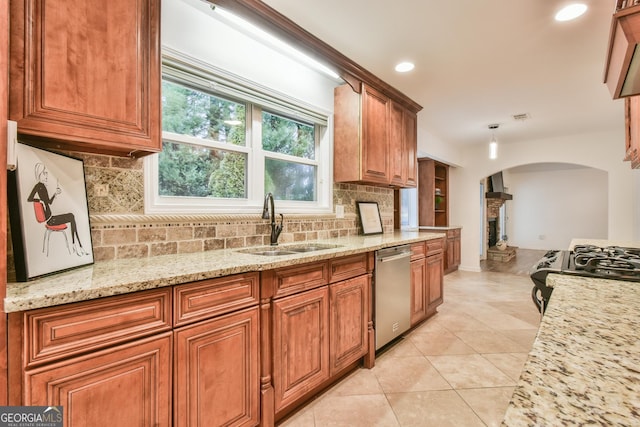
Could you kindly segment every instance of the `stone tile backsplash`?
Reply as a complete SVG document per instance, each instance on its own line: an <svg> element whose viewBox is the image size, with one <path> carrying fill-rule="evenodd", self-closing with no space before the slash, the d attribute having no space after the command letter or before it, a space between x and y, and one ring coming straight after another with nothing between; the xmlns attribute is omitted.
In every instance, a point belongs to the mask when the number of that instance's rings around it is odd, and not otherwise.
<svg viewBox="0 0 640 427"><path fill-rule="evenodd" d="M82 153L70 153L73 157L83 158L91 224L94 255L95 261L125 258L142 258L159 255L206 251L218 249L268 245L270 232L269 221L261 219L259 211L254 215L144 215L144 189L143 160ZM333 193L334 204L342 204L345 208L345 219L336 219L334 214L320 215L285 215L284 228L278 242L286 243L353 235L360 233L355 201L374 201L379 203L384 232L393 232L393 216L394 194L392 189L354 184L334 184ZM99 197L96 193L96 185L108 185L108 195ZM8 266L13 267L13 255L9 241Z"/></svg>

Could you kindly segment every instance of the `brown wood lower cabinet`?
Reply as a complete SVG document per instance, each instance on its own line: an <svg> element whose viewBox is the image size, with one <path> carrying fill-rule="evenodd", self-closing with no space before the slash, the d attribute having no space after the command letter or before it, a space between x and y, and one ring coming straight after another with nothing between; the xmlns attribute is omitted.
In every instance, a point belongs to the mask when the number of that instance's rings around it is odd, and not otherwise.
<svg viewBox="0 0 640 427"><path fill-rule="evenodd" d="M330 374L335 375L343 369L366 354L369 346L368 337L368 327L370 300L370 277L365 275L359 277L330 285Z"/></svg>
<svg viewBox="0 0 640 427"><path fill-rule="evenodd" d="M259 423L259 327L259 307L255 307L194 324L175 331L174 371L174 412L175 426L191 427L230 426L253 426Z"/></svg>
<svg viewBox="0 0 640 427"><path fill-rule="evenodd" d="M426 293L428 290L426 283L427 283L427 269L426 260L423 256L421 259L413 260L411 262L411 287L412 291L411 298L411 325L413 326L426 318L427 314L427 298Z"/></svg>
<svg viewBox="0 0 640 427"><path fill-rule="evenodd" d="M437 308L443 301L443 277L444 271L443 254L445 242L443 238L415 244L412 247L411 274L411 287L412 291L411 304L411 325L413 326L417 324L436 313Z"/></svg>
<svg viewBox="0 0 640 427"><path fill-rule="evenodd" d="M104 425L125 426L252 426L260 423L259 330L259 273L253 272L54 307L10 314L10 399L12 405L63 405L66 427L80 427Z"/></svg>
<svg viewBox="0 0 640 427"><path fill-rule="evenodd" d="M427 317L435 313L437 308L443 301L443 257L441 252L436 254L427 256L426 261L427 284L428 288L427 297Z"/></svg>
<svg viewBox="0 0 640 427"><path fill-rule="evenodd" d="M53 406L63 406L64 427L81 427L107 425L112 426L171 426L171 361L172 333L168 332L152 338L140 340L80 357L66 360L26 372L24 379L24 394L23 405Z"/></svg>
<svg viewBox="0 0 640 427"><path fill-rule="evenodd" d="M9 315L9 397L11 405L31 405L64 406L65 427L108 426L270 426L363 361L371 368L375 354L371 302L373 256L370 252L265 271L245 273L224 277Z"/></svg>
<svg viewBox="0 0 640 427"><path fill-rule="evenodd" d="M461 228L456 228L447 230L447 240L445 248L444 267L444 274L450 273L458 269L461 261Z"/></svg>
<svg viewBox="0 0 640 427"><path fill-rule="evenodd" d="M326 263L331 274L323 284L316 282L316 288L272 300L270 306L263 298L262 313L263 396L270 396L269 387L273 388L273 403L263 397L262 408L263 418L271 409L277 421L352 368L364 357L374 352L373 333L371 317L371 273L373 266L372 253L339 258L312 264L319 264L311 270L325 270L319 266ZM277 295L279 278L287 277L293 288L300 288L309 279L308 268L292 267L263 273L262 290L273 289ZM271 353L265 352L264 343L272 349ZM264 363L267 358L272 358L272 364ZM271 330L266 326L272 324Z"/></svg>
<svg viewBox="0 0 640 427"><path fill-rule="evenodd" d="M277 412L298 401L308 393L328 379L330 374L329 365L329 319L328 315L329 303L328 287L323 287L273 301L273 380L275 395L275 411Z"/></svg>

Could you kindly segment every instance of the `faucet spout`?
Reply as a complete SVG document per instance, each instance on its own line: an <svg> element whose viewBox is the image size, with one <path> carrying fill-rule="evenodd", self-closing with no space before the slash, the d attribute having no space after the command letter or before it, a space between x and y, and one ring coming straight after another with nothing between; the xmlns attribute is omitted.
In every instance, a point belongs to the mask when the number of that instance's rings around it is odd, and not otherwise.
<svg viewBox="0 0 640 427"><path fill-rule="evenodd" d="M277 241L281 232L283 228L283 216L284 215L280 214L280 222L278 225L276 222L276 217L274 203L274 199L273 194L269 192L265 197L262 216L263 219L271 219L271 227L270 244L273 246L279 245Z"/></svg>

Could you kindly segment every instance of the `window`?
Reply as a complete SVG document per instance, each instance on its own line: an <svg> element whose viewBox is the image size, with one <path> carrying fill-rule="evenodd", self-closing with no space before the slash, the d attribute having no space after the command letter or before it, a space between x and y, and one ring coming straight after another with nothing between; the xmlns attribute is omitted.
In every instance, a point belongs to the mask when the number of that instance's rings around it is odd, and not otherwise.
<svg viewBox="0 0 640 427"><path fill-rule="evenodd" d="M162 84L163 151L158 155L158 192L160 197L181 197L246 198L247 152L239 147L246 147L246 105L218 97L165 80Z"/></svg>
<svg viewBox="0 0 640 427"><path fill-rule="evenodd" d="M265 192L272 192L276 199L304 201L311 202L316 200L317 163L315 159L316 144L315 139L315 129L312 125L285 118L269 112L263 112L261 125L262 129L262 148L265 152L265 172L264 176Z"/></svg>
<svg viewBox="0 0 640 427"><path fill-rule="evenodd" d="M276 200L279 212L300 213L331 213L330 144L329 134L330 118L326 112L317 111L276 93L270 93L263 88L253 89L244 81L229 75L220 76L212 70L204 70L194 65L185 71L184 65L179 69L165 65L162 88L163 152L149 157L145 164L145 213L254 213L261 210L265 194L271 192Z"/></svg>
<svg viewBox="0 0 640 427"><path fill-rule="evenodd" d="M414 229L418 227L417 210L418 212L417 199L417 189L415 188L400 189L401 205L400 212L401 210L400 220L402 229Z"/></svg>

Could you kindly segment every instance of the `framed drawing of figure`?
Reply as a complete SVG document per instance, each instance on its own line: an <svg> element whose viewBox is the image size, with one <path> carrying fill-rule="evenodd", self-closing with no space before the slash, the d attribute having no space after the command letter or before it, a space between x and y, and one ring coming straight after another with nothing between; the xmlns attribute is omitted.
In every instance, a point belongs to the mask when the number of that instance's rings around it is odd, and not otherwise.
<svg viewBox="0 0 640 427"><path fill-rule="evenodd" d="M83 164L82 160L43 150L19 143L16 148L17 169L8 173L8 192L9 210L16 275L17 281L25 281L39 276L94 263Z"/></svg>

